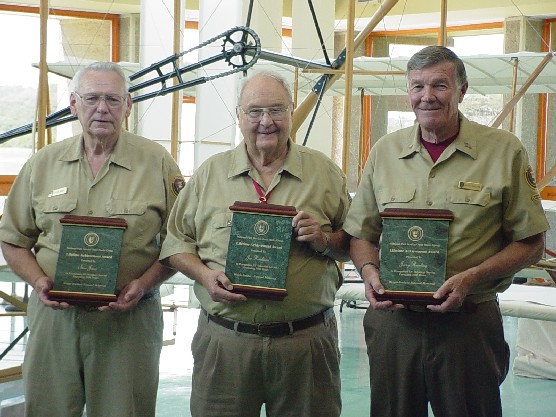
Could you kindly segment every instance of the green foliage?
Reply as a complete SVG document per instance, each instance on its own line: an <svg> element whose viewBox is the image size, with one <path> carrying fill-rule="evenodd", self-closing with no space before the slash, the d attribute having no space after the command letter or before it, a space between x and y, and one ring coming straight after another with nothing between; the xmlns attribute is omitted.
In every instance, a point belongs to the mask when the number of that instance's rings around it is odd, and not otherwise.
<svg viewBox="0 0 556 417"><path fill-rule="evenodd" d="M471 120L486 125L490 125L503 108L503 95L499 94L482 95L476 94L467 94L464 100L458 108Z"/></svg>
<svg viewBox="0 0 556 417"><path fill-rule="evenodd" d="M34 117L37 92L36 88L16 86L0 86L0 134L15 128L31 123ZM0 146L15 147L21 147L32 148L32 139L30 134L17 137L0 144Z"/></svg>

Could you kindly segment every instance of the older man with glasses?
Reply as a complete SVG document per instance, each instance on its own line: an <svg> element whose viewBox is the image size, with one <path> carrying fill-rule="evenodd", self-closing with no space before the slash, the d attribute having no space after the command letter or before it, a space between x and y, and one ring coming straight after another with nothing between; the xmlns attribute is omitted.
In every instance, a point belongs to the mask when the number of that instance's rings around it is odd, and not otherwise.
<svg viewBox="0 0 556 417"><path fill-rule="evenodd" d="M88 417L126 416L147 417L155 415L163 324L158 286L171 272L158 261L160 243L165 238L167 218L184 179L171 155L160 145L121 129L132 107L126 76L117 64L103 62L92 64L76 73L73 82L75 89L70 98L71 113L76 115L83 129L81 134L45 147L28 160L18 176L9 195L0 227L0 239L4 256L15 273L34 288L28 307L30 334L25 354L23 371L27 417L81 417L85 406ZM101 307L75 306L48 296L53 285L61 244L62 226L59 219L68 214L88 217L123 218L128 225L123 234L116 285L117 300Z"/></svg>
<svg viewBox="0 0 556 417"><path fill-rule="evenodd" d="M170 216L167 236L160 257L196 281L194 287L202 307L192 349L194 360L193 379L190 408L193 417L212 416L259 417L264 402L267 416L339 417L341 410L338 337L333 309L335 293L342 279L335 261L347 259L347 236L340 230L349 205L344 174L334 163L320 152L295 144L290 137L293 110L290 88L280 76L271 72L261 72L244 79L240 91L236 113L244 140L235 149L212 156L198 169L182 191ZM291 225L292 236L286 275L287 296L281 301L256 298L236 292L225 269L233 219L230 207L236 200L263 207L267 204L293 206L297 211ZM264 267L264 254L259 259Z"/></svg>

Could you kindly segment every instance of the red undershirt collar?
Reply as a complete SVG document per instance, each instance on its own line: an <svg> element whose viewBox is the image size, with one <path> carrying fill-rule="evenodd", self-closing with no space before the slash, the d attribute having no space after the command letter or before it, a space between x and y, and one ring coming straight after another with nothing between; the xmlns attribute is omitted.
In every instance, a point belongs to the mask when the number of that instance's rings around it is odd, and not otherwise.
<svg viewBox="0 0 556 417"><path fill-rule="evenodd" d="M458 137L459 130L455 135L439 143L433 143L425 141L421 135L420 141L427 150L433 161L436 162L446 148Z"/></svg>

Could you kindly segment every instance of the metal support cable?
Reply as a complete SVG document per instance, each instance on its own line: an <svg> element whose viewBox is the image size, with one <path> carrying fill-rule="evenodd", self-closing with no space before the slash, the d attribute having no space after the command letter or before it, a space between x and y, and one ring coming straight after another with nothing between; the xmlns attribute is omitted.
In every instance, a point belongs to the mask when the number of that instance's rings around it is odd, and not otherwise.
<svg viewBox="0 0 556 417"><path fill-rule="evenodd" d="M323 53L325 59L327 64L330 66L331 64L328 54L326 50L325 44L320 28L314 8L312 1L313 0L308 0L309 7L313 18L314 23Z"/></svg>

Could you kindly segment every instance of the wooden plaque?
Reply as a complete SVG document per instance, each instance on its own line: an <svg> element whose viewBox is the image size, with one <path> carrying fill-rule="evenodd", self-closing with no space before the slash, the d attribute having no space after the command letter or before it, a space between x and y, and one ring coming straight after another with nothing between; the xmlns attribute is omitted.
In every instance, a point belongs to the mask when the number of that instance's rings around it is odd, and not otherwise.
<svg viewBox="0 0 556 417"><path fill-rule="evenodd" d="M270 204L240 202L236 201L230 208L233 212L233 218L225 272L234 285L233 292L241 293L251 297L273 300L281 300L287 295L286 286L286 280L292 234L292 219L297 213L295 207Z"/></svg>
<svg viewBox="0 0 556 417"><path fill-rule="evenodd" d="M446 270L448 235L449 224L453 219L453 214L450 210L427 209L388 209L380 213L383 220L383 228L381 244L381 255L380 278L386 290L384 294L374 294L378 301L390 300L396 303L408 305L425 305L440 304L446 300L433 298L434 292L442 285L446 278Z"/></svg>
<svg viewBox="0 0 556 417"><path fill-rule="evenodd" d="M101 306L117 300L115 292L123 234L128 225L122 218L112 218L66 215L60 221L63 226L61 242L53 288L48 294L50 299L56 301L61 301L76 305Z"/></svg>

